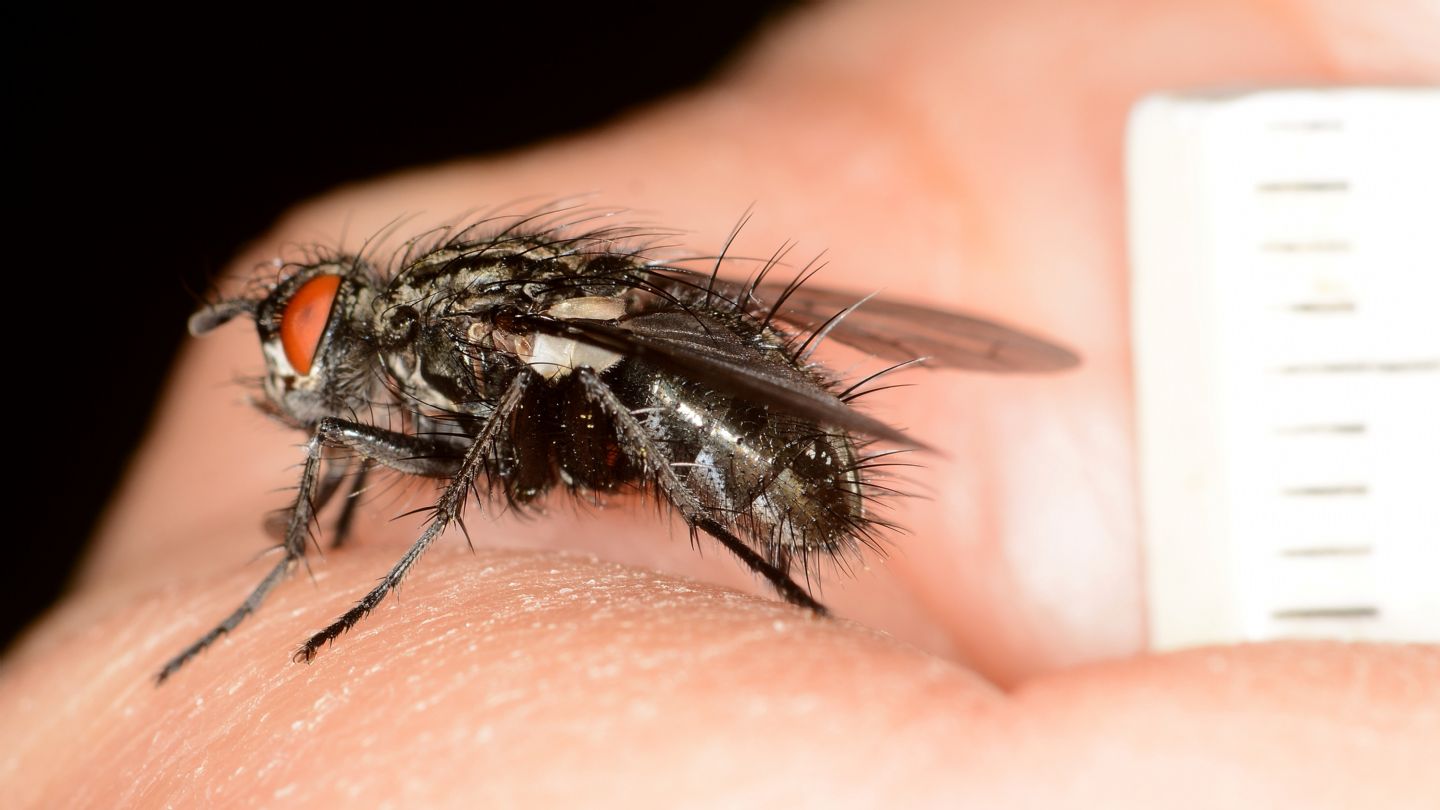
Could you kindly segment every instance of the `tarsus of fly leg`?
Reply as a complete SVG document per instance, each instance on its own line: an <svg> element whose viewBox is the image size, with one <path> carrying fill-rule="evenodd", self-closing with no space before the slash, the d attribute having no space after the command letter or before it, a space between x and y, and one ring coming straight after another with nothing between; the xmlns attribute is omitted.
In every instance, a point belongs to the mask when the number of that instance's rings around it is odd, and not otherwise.
<svg viewBox="0 0 1440 810"><path fill-rule="evenodd" d="M307 457L282 544L283 556L236 609L207 633L169 661L156 676L157 685L163 682L188 662L224 635L234 630L241 622L258 608L272 588L283 579L304 555L310 522L314 519L315 512L322 504L313 502L323 450L320 432L318 427L307 446ZM330 493L319 493L324 498Z"/></svg>
<svg viewBox="0 0 1440 810"><path fill-rule="evenodd" d="M786 601L825 616L829 611L789 576L787 561L785 570L767 560L725 527L707 511L693 492L681 481L671 465L669 454L650 434L592 368L581 367L576 373L588 398L607 413L613 420L622 443L639 447L643 456L633 460L643 465L690 526L703 531L717 539L753 571L766 579Z"/></svg>
<svg viewBox="0 0 1440 810"><path fill-rule="evenodd" d="M534 373L524 368L501 397L494 410L468 448L458 471L451 480L434 508L429 525L383 579L353 607L323 630L310 637L292 656L296 662L310 662L319 649L346 632L370 613L403 579L410 569L448 526L459 518L471 488L484 466L493 444L521 401Z"/></svg>

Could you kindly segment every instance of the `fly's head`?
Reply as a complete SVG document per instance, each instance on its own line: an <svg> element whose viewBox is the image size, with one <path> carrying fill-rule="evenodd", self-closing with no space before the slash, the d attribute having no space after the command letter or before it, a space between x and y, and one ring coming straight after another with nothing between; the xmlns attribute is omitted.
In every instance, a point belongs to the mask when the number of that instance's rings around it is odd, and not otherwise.
<svg viewBox="0 0 1440 810"><path fill-rule="evenodd" d="M256 325L267 367L262 383L273 413L297 427L311 426L324 416L350 416L366 402L372 350L367 312L375 293L368 273L355 259L303 265L270 287L202 309L190 318L190 332L199 336L240 315L251 315Z"/></svg>

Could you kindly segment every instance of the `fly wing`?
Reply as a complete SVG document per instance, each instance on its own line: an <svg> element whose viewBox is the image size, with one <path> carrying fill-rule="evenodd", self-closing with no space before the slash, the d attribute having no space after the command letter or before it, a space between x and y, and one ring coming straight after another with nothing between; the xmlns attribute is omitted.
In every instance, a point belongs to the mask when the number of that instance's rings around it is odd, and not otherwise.
<svg viewBox="0 0 1440 810"><path fill-rule="evenodd" d="M619 321L556 318L547 316L522 316L518 319L527 328L610 350L628 357L640 358L661 369L759 404L837 428L916 447L925 446L901 432L850 407L793 365L770 358L735 334L721 322L700 314L673 310L638 315Z"/></svg>
<svg viewBox="0 0 1440 810"><path fill-rule="evenodd" d="M692 295L699 291L720 297L762 318L769 317L810 332L823 332L826 338L842 342L884 359L900 362L924 358L929 366L1008 373L1058 372L1079 365L1081 359L1071 351L1039 337L969 314L876 297L862 298L855 294L808 283L763 282L756 284L720 279L674 267L652 270L654 280L684 288Z"/></svg>
<svg viewBox="0 0 1440 810"><path fill-rule="evenodd" d="M888 360L903 361L923 357L933 366L996 372L1054 372L1078 366L1080 359L1073 352L1037 337L976 316L881 298L859 299L853 294L809 284L792 287L764 282L755 289L761 301L779 302L773 317L809 331L828 329L828 337Z"/></svg>

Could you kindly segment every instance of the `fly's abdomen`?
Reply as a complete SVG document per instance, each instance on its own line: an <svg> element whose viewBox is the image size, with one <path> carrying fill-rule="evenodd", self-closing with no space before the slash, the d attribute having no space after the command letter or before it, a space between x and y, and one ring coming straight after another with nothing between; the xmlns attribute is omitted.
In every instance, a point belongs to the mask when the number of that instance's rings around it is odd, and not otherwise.
<svg viewBox="0 0 1440 810"><path fill-rule="evenodd" d="M828 433L814 425L798 426L787 445L779 450L754 495L737 517L737 524L749 534L766 539L775 550L803 552L813 550L839 551L849 549L863 533L866 524L861 494L864 483L857 467L855 449L847 435Z"/></svg>
<svg viewBox="0 0 1440 810"><path fill-rule="evenodd" d="M623 381L617 389L652 435L665 447L677 474L716 518L752 541L768 557L776 561L791 552L847 550L862 538L867 524L863 506L863 474L852 439L842 431L828 430L812 422L751 404L742 399L666 373L639 369L619 369Z"/></svg>

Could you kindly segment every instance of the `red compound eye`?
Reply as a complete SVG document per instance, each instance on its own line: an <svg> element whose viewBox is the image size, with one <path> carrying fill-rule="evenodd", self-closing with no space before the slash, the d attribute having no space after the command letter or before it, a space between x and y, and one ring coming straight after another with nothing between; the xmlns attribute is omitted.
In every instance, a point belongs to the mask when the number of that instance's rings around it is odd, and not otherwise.
<svg viewBox="0 0 1440 810"><path fill-rule="evenodd" d="M320 275L304 283L287 304L281 319L280 328L281 341L287 359L296 372L308 376L342 278L334 275Z"/></svg>

